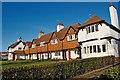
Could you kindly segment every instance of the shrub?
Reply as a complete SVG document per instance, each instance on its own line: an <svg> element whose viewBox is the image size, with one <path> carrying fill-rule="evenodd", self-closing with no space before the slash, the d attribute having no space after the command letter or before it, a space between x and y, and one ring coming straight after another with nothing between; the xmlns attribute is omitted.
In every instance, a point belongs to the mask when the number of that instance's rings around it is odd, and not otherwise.
<svg viewBox="0 0 120 80"><path fill-rule="evenodd" d="M120 63L119 65L112 67L109 69L108 69L103 72L102 73L98 78L98 79L111 80L120 80Z"/></svg>
<svg viewBox="0 0 120 80"><path fill-rule="evenodd" d="M2 78L3 80L6 79L32 79L37 80L35 79L46 80L64 80L70 77L76 76L87 72L90 71L103 67L107 65L113 64L114 62L114 57L112 56L108 56L106 57L93 58L83 59L79 59L67 61L61 61L58 63L47 65L40 66L40 65L35 66L19 67L10 69L6 69L2 71Z"/></svg>

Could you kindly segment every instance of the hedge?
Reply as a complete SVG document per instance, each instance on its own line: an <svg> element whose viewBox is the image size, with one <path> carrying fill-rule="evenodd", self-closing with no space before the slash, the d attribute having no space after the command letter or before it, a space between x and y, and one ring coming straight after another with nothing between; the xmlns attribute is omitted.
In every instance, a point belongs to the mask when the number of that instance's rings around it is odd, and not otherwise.
<svg viewBox="0 0 120 80"><path fill-rule="evenodd" d="M94 79L97 80L120 80L120 63L116 65L115 66L108 69L101 73L101 75Z"/></svg>
<svg viewBox="0 0 120 80"><path fill-rule="evenodd" d="M2 71L2 78L3 80L10 79L17 79L15 80L19 79L21 80L22 78L22 80L26 79L24 80L28 79L37 80L37 79L42 80L64 80L69 78L70 77L76 76L82 74L83 74L90 71L103 67L107 65L114 64L114 57L112 56L108 56L104 57L94 58L83 59L79 59L67 61L60 61L59 63L47 65L39 66L41 65L34 66L18 67L16 68L6 69Z"/></svg>

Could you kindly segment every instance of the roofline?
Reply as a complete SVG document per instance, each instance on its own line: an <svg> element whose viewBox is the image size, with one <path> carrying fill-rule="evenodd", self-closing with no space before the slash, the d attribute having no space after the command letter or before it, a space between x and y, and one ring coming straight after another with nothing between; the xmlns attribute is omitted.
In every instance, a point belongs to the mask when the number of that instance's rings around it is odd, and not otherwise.
<svg viewBox="0 0 120 80"><path fill-rule="evenodd" d="M63 39L59 39L62 40L66 39L65 38L65 37L70 29L71 28L75 30L76 31L72 26L69 26L69 28L66 33Z"/></svg>
<svg viewBox="0 0 120 80"><path fill-rule="evenodd" d="M19 41L17 45L21 42L25 45L25 43L23 41ZM7 51L9 48L14 48L14 47L10 47L12 44L8 47ZM14 43L13 43L14 44ZM15 47L16 47L16 46Z"/></svg>
<svg viewBox="0 0 120 80"><path fill-rule="evenodd" d="M81 25L82 26L77 29L85 28L83 27L88 26L96 23L105 22L105 20L100 20L102 21L99 21L89 24L83 26Z"/></svg>
<svg viewBox="0 0 120 80"><path fill-rule="evenodd" d="M120 29L116 28L114 25L110 24L104 20L101 20L103 21L99 21L91 24L86 25L86 26L94 24L97 23L104 23L110 27L112 29L119 33L120 33ZM84 28L85 26L80 26L82 27L79 27L76 33L76 35L79 31L79 30Z"/></svg>
<svg viewBox="0 0 120 80"><path fill-rule="evenodd" d="M103 22L110 27L112 29L119 33L120 33L120 29L117 28L113 25L106 22Z"/></svg>

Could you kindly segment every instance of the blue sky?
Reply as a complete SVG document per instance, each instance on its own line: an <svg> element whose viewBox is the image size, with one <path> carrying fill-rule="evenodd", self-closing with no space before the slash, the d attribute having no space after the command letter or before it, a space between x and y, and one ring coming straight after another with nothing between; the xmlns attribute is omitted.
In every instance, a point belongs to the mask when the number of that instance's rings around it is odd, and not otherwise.
<svg viewBox="0 0 120 80"><path fill-rule="evenodd" d="M5 2L3 3L2 4L2 27L2 46L3 50L1 51L7 51L7 47L11 44L17 41L17 39L21 36L23 39L23 41L32 41L33 38L37 38L38 36L38 32L42 30L42 31L46 33L51 32L56 30L56 26L59 20L61 22L65 25L65 27L79 22L81 24L85 22L90 16L91 15L96 15L110 23L109 12L109 8L108 10L109 4L109 2L70 2L72 3L64 2L58 2L53 3L53 2L46 3L40 2L18 2L20 3L14 2ZM117 8L118 8L118 4L117 2L115 3L114 1L113 5Z"/></svg>

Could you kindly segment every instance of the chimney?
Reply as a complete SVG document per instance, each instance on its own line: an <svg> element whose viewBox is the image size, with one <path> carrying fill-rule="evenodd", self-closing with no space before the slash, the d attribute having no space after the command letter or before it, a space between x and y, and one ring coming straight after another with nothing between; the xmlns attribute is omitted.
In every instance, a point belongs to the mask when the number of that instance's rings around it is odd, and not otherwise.
<svg viewBox="0 0 120 80"><path fill-rule="evenodd" d="M117 28L119 29L119 27L118 17L117 10L116 9L113 5L111 1L110 4L109 8L110 14L111 24Z"/></svg>
<svg viewBox="0 0 120 80"><path fill-rule="evenodd" d="M22 37L19 37L18 39L18 43L20 41L22 41Z"/></svg>
<svg viewBox="0 0 120 80"><path fill-rule="evenodd" d="M39 33L38 31L38 38L40 38L43 34L44 36L44 32L40 31Z"/></svg>
<svg viewBox="0 0 120 80"><path fill-rule="evenodd" d="M62 23L58 23L57 28L57 32L58 32L65 27L64 26Z"/></svg>

